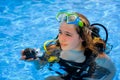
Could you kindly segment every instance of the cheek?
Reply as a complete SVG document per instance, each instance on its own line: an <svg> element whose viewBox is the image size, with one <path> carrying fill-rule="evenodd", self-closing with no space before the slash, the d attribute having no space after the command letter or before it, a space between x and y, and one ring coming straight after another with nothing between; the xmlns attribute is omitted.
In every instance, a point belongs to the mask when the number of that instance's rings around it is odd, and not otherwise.
<svg viewBox="0 0 120 80"><path fill-rule="evenodd" d="M80 45L82 43L82 39L80 38L75 38L72 40L72 44L70 45Z"/></svg>
<svg viewBox="0 0 120 80"><path fill-rule="evenodd" d="M81 43L79 42L81 41L75 40L74 40L71 42L71 46L75 46Z"/></svg>
<svg viewBox="0 0 120 80"><path fill-rule="evenodd" d="M71 47L79 45L81 42L79 39L71 39L67 42L69 42L69 46L71 46Z"/></svg>

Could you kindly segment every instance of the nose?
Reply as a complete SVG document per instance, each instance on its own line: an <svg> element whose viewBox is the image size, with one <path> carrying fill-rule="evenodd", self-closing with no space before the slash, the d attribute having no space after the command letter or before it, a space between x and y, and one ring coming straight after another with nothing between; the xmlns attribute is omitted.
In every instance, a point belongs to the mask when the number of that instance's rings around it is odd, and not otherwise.
<svg viewBox="0 0 120 80"><path fill-rule="evenodd" d="M61 42L65 42L66 40L66 38L64 34L60 34L58 37L59 41Z"/></svg>

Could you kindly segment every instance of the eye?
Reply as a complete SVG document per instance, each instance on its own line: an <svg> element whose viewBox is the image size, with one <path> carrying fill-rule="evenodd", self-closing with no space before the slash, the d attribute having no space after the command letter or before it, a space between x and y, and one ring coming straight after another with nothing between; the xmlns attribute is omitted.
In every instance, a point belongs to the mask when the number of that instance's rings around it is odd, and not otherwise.
<svg viewBox="0 0 120 80"><path fill-rule="evenodd" d="M72 35L68 33L66 33L66 36L68 36L72 37Z"/></svg>
<svg viewBox="0 0 120 80"><path fill-rule="evenodd" d="M63 34L62 33L59 29L59 34Z"/></svg>

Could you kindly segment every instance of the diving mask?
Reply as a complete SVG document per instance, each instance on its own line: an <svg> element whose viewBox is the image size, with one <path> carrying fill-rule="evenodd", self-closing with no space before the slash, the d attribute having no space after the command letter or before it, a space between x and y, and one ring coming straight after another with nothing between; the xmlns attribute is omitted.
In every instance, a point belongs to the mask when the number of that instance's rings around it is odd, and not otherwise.
<svg viewBox="0 0 120 80"><path fill-rule="evenodd" d="M79 26L82 27L85 25L83 23L77 14L75 13L61 12L59 12L56 17L56 19L60 22L64 22L64 21L68 24L74 24Z"/></svg>

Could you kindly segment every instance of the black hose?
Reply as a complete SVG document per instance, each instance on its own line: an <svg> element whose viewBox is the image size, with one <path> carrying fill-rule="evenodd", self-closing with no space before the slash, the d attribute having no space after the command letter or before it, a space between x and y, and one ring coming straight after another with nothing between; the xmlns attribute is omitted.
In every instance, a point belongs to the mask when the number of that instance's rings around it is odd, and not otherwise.
<svg viewBox="0 0 120 80"><path fill-rule="evenodd" d="M100 26L105 30L106 36L105 43L107 43L108 37L108 32L106 28L106 27L101 24L97 23L93 23L93 24L90 25L92 26L99 25Z"/></svg>

